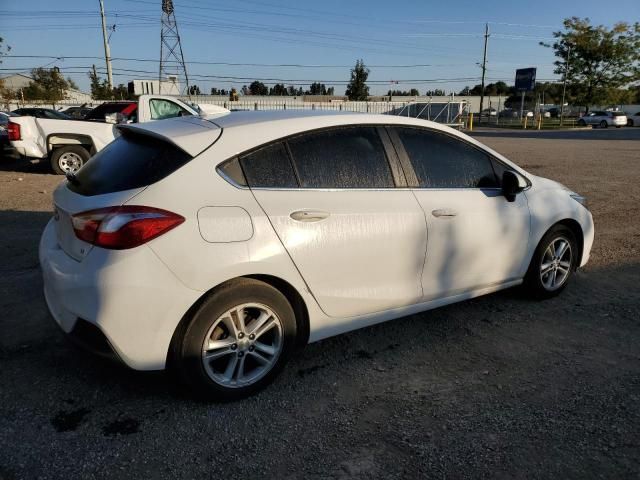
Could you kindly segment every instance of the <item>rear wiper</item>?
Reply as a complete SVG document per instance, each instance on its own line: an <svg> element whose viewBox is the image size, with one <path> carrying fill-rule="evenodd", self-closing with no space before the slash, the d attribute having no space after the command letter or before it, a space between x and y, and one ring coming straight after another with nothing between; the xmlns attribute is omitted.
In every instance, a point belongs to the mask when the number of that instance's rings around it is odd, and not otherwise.
<svg viewBox="0 0 640 480"><path fill-rule="evenodd" d="M80 181L79 180L73 172L66 172L65 176L68 181L72 184L77 186L80 185Z"/></svg>

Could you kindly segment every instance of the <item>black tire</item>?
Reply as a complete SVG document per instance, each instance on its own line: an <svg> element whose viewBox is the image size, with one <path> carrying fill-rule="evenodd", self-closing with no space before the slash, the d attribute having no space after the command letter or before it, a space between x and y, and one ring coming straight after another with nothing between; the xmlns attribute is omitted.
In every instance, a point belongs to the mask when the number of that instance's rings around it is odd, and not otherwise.
<svg viewBox="0 0 640 480"><path fill-rule="evenodd" d="M78 168L85 164L90 159L91 155L85 148L79 145L69 145L53 149L50 158L51 167L54 173L60 175L65 175L69 170L65 168L65 154L69 154L75 158L80 164ZM75 171L77 171L76 167Z"/></svg>
<svg viewBox="0 0 640 480"><path fill-rule="evenodd" d="M579 126L583 127L587 125L585 121L581 119L577 121L578 126Z"/></svg>
<svg viewBox="0 0 640 480"><path fill-rule="evenodd" d="M523 286L526 293L534 298L542 299L556 296L562 292L571 279L576 269L579 262L579 254L578 245L573 231L564 225L555 225L546 233L540 241L535 251L524 280ZM564 239L569 243L571 256L568 272L566 277L560 285L552 289L545 285L541 271L542 262L545 257L545 253L551 244L560 239Z"/></svg>
<svg viewBox="0 0 640 480"><path fill-rule="evenodd" d="M221 401L232 401L252 395L270 384L282 369L296 348L297 326L294 312L286 297L275 288L263 282L252 279L237 279L215 290L191 313L184 327L178 332L173 342L170 366L182 381L188 385L196 395L208 400ZM237 306L248 303L260 304L269 308L278 318L282 327L282 350L271 368L253 383L242 386L225 386L216 381L207 373L202 356L206 338L215 322L226 312ZM240 356L239 343L232 353L226 355L221 359ZM247 354L246 361L248 362L251 354Z"/></svg>
<svg viewBox="0 0 640 480"><path fill-rule="evenodd" d="M602 128L608 128L608 124L606 120L602 120L599 125L601 129Z"/></svg>

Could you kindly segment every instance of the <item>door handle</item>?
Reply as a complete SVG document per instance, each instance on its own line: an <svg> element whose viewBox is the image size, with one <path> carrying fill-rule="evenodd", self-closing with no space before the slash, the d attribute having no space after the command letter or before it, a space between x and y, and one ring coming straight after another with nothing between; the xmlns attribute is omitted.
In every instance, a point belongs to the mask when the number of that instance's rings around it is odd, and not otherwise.
<svg viewBox="0 0 640 480"><path fill-rule="evenodd" d="M436 209L431 212L434 217L442 217L449 218L454 217L457 215L457 211L452 209Z"/></svg>
<svg viewBox="0 0 640 480"><path fill-rule="evenodd" d="M302 222L315 222L323 220L329 217L330 213L325 211L305 210L299 210L301 211L296 211L290 214L290 217L294 220Z"/></svg>

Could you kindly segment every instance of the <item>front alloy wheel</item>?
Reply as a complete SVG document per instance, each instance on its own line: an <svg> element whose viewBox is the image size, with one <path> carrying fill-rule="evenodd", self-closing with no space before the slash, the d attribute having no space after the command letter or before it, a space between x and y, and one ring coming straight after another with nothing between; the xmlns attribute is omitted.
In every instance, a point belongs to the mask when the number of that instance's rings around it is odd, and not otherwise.
<svg viewBox="0 0 640 480"><path fill-rule="evenodd" d="M548 291L553 291L561 287L569 277L572 263L572 252L569 240L563 237L557 237L548 246L543 254L540 266L540 278L542 283Z"/></svg>
<svg viewBox="0 0 640 480"><path fill-rule="evenodd" d="M578 264L579 256L576 238L574 232L566 226L558 224L552 227L543 237L537 247L524 280L524 287L528 293L537 298L548 298L557 295L566 287Z"/></svg>

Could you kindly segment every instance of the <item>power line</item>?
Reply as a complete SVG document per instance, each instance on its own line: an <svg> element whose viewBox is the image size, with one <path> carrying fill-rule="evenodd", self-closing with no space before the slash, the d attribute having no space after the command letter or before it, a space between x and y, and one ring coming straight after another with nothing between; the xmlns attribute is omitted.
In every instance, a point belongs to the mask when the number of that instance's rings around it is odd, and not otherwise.
<svg viewBox="0 0 640 480"><path fill-rule="evenodd" d="M353 68L353 65L339 64L328 65L326 64L297 64L293 63L289 64L283 63L278 64L274 63L247 63L225 62L191 61L185 61L186 64L197 65L245 66L256 67L280 67L303 68ZM448 67L465 66L462 64L397 64L377 65L367 65L368 68L412 68L435 67ZM64 60L67 59L100 59L103 57L91 56L75 56L59 55L55 56L39 55L5 55L4 58L47 58ZM112 57L112 61L152 62L157 63L157 59L122 57Z"/></svg>

